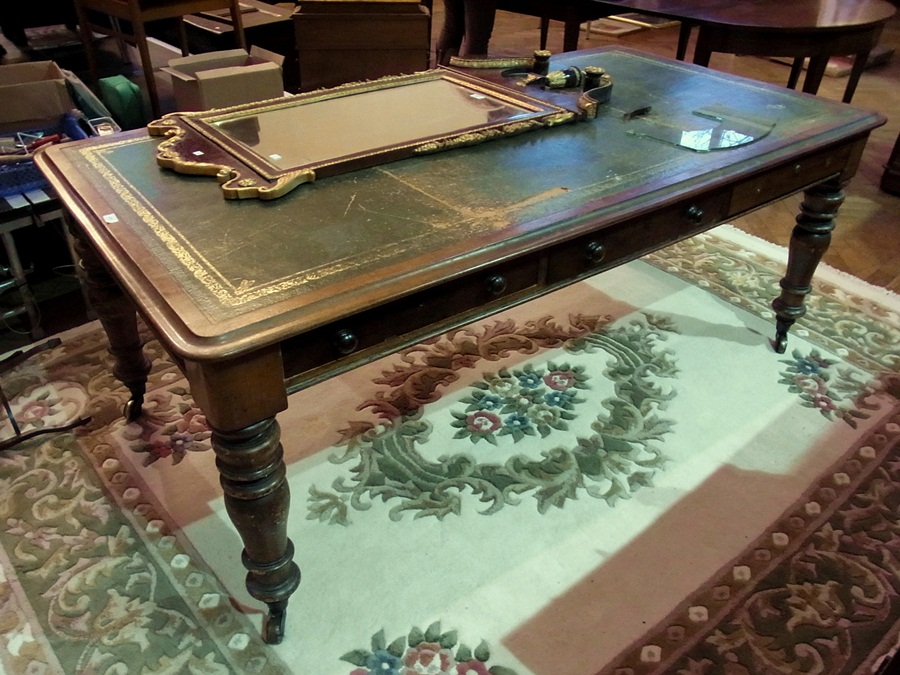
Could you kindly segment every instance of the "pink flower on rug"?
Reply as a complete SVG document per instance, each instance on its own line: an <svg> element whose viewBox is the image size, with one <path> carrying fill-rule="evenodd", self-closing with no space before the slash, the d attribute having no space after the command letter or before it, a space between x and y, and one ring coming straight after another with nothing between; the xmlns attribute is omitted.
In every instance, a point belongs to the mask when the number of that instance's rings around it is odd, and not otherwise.
<svg viewBox="0 0 900 675"><path fill-rule="evenodd" d="M574 372L570 371L550 371L543 378L544 383L550 388L557 391L564 391L569 389L576 383L576 377Z"/></svg>
<svg viewBox="0 0 900 675"><path fill-rule="evenodd" d="M423 642L413 648L409 648L404 656L405 667L401 675L455 675L450 670L456 663L452 653L447 649L441 648L440 644L431 642Z"/></svg>
<svg viewBox="0 0 900 675"><path fill-rule="evenodd" d="M821 395L813 396L813 405L817 408L824 411L829 412L836 410L837 408L832 399L827 396Z"/></svg>
<svg viewBox="0 0 900 675"><path fill-rule="evenodd" d="M809 392L822 394L827 391L827 386L825 382L821 377L814 375L798 375L794 377L794 383L802 389Z"/></svg>
<svg viewBox="0 0 900 675"><path fill-rule="evenodd" d="M206 446L204 442L211 437L211 433L207 425L205 416L198 408L193 408L184 414L184 418L176 420L174 425L175 429L171 434L171 442L178 450L205 450Z"/></svg>
<svg viewBox="0 0 900 675"><path fill-rule="evenodd" d="M173 453L172 447L167 443L158 441L154 441L151 446L148 452L149 457L154 461L157 459L164 458L171 456Z"/></svg>
<svg viewBox="0 0 900 675"><path fill-rule="evenodd" d="M495 431L501 427L502 423L499 417L492 413L484 411L480 411L467 416L467 426L469 431L475 433L489 433Z"/></svg>
<svg viewBox="0 0 900 675"><path fill-rule="evenodd" d="M471 659L463 663L459 663L457 666L457 675L492 675L484 663L475 659Z"/></svg>

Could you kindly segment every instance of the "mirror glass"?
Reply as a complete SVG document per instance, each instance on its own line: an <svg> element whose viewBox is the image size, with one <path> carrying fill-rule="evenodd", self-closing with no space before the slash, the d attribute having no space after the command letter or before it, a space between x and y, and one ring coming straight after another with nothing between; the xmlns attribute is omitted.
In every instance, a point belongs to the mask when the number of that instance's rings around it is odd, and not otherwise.
<svg viewBox="0 0 900 675"><path fill-rule="evenodd" d="M319 100L314 104L275 108L214 121L210 124L230 138L250 149L278 169L309 165L351 155L367 154L382 148L396 146L492 124L511 122L533 116L537 111L448 79L435 80Z"/></svg>
<svg viewBox="0 0 900 675"><path fill-rule="evenodd" d="M666 143L698 152L706 152L743 146L767 136L775 126L775 121L720 106L713 106L693 111L689 119L674 119L645 117L636 121L628 133L636 136L655 139Z"/></svg>

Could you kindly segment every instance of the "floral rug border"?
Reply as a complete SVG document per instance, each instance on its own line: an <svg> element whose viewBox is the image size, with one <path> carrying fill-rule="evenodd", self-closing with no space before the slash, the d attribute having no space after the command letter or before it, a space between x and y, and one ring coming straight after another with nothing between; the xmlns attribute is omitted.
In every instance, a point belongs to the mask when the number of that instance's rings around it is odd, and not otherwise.
<svg viewBox="0 0 900 675"><path fill-rule="evenodd" d="M900 506L900 405L896 405L891 415L821 477L777 522L675 609L647 634L599 671L597 675L665 675L673 673L696 675L721 672L770 673L814 672L827 673L862 672L892 650L892 638L900 632ZM787 623L789 637L778 643L754 632L753 599L766 604L757 611L770 613L783 629ZM844 566L843 590L834 579L779 581L777 572L794 569L803 580L823 558L830 558L831 570ZM867 522L868 557L859 550L841 550L848 545L852 525ZM827 616L827 604L839 602L857 614L862 626L838 626L840 615ZM859 593L865 606L876 585L888 600L887 605L851 607L846 597ZM819 662L811 643L819 644L833 662ZM864 623L866 614L879 626L890 625L886 633ZM884 533L885 540L873 540L869 532ZM773 591L786 594L769 605Z"/></svg>

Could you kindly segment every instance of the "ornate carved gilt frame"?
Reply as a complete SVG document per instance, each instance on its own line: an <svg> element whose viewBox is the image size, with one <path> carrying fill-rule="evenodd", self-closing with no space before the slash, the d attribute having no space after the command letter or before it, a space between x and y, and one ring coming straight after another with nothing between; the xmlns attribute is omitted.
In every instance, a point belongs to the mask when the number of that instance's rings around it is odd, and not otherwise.
<svg viewBox="0 0 900 675"><path fill-rule="evenodd" d="M216 176L221 186L226 199L257 198L267 200L281 197L297 186L321 178L410 157L460 147L578 120L584 116L583 111L567 109L465 74L445 69L436 69L413 74L390 77L292 96L202 112L176 112L150 123L147 129L151 135L167 137L157 149L157 161L160 166L185 174ZM248 145L224 133L217 125L238 120L249 120L270 111L279 111L344 97L421 85L436 80L448 81L477 97L489 97L524 111L509 119L458 128L450 133L414 138L375 149L349 153L295 166L279 167Z"/></svg>

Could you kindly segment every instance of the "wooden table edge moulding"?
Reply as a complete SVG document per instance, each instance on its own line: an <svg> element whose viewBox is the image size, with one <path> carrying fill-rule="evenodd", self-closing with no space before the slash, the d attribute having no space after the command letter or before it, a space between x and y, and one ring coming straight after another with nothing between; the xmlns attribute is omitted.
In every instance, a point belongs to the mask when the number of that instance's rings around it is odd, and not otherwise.
<svg viewBox="0 0 900 675"><path fill-rule="evenodd" d="M143 353L137 323L138 312L187 376L193 397L208 420L228 513L243 542L248 592L270 608L263 636L271 644L283 640L287 602L299 585L300 573L287 532L289 497L276 414L286 409L288 394L451 329L491 315L696 234L793 193L806 193L791 239L787 271L773 305L776 317L775 351L784 352L789 327L803 315L814 272L829 242L845 186L856 171L869 133L885 122L877 113L628 49L608 48L554 55L550 69L603 67L613 80L612 96L595 118L360 170L299 186L278 200L226 200L213 178L181 175L155 165L157 140L141 130L49 148L35 158L71 215L94 307L109 338L114 374L132 393L125 414L139 416L150 365ZM706 104L722 104L775 121L770 132L739 147L702 152L662 141L653 134L689 123ZM570 102L574 92L527 87L531 95L554 103ZM515 89L506 71L485 69L477 77ZM247 266L265 260L241 279L230 265ZM259 249L274 229L280 243ZM226 236L241 248L221 250Z"/></svg>

